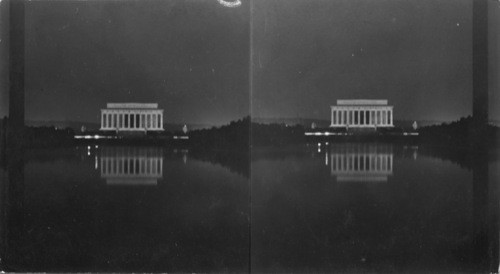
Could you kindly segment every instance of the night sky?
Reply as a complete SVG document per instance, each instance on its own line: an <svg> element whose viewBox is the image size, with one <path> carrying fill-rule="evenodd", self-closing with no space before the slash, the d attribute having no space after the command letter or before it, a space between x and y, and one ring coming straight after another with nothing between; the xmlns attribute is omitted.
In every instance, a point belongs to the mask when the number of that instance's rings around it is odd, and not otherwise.
<svg viewBox="0 0 500 274"><path fill-rule="evenodd" d="M254 25L254 74L252 107L254 116L269 117L277 116L322 118L329 119L329 105L336 103L336 99L389 99L389 104L394 105L395 119L435 120L442 121L454 120L472 114L472 0L451 0L447 1L431 0L408 1L400 0L347 0L323 1L255 0ZM500 98L491 96L500 106ZM498 117L498 111L491 114Z"/></svg>
<svg viewBox="0 0 500 274"><path fill-rule="evenodd" d="M36 1L27 3L26 20L26 120L62 120L99 122L100 109L105 107L107 102L157 102L164 111L165 122L182 123L221 124L249 115L249 10L248 3L237 8L226 8L214 0L170 1L166 0L142 1Z"/></svg>
<svg viewBox="0 0 500 274"><path fill-rule="evenodd" d="M295 117L329 119L329 106L339 99L387 99L394 108L396 119L451 121L472 113L472 0L254 0L237 7L225 7L216 0L145 0L141 1L31 1L26 4L26 120L57 120L99 122L99 111L108 102L156 102L165 110L165 122L220 125L252 113L254 117ZM4 81L0 87L0 116L6 113L6 86ZM490 94L490 104L500 106L500 95ZM500 112L492 106L490 113L491 119L499 119Z"/></svg>

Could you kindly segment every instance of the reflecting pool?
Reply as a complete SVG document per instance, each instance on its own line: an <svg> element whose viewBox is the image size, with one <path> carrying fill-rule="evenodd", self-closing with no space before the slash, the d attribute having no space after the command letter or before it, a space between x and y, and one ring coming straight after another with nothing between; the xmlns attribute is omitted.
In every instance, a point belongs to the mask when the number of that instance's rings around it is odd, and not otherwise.
<svg viewBox="0 0 500 274"><path fill-rule="evenodd" d="M498 200L495 189L477 190L475 186L481 188L482 182L475 182L473 167L465 167L445 157L437 157L427 148L422 148L415 145L401 145L377 143L353 143L329 144L324 142L278 149L254 149L252 156L252 240L251 265L254 272L426 272L487 271L498 267ZM498 171L492 171L494 177L498 178Z"/></svg>
<svg viewBox="0 0 500 274"><path fill-rule="evenodd" d="M4 219L2 230L3 263L9 270L50 272L54 271L173 272L247 272L249 264L249 182L247 177L238 174L219 164L194 158L187 149L168 149L160 147L108 147L92 145L75 148L48 150L26 150L3 171L2 194Z"/></svg>
<svg viewBox="0 0 500 274"><path fill-rule="evenodd" d="M253 147L251 153L232 151L210 151L152 146L108 146L88 145L71 148L22 150L11 153L7 163L0 168L1 192L1 263L4 270L47 272L254 272L482 272L498 271L499 245L498 229L499 203L497 182L500 174L499 161L478 155L470 155L454 148L448 150L411 145L379 143L328 143L322 142L276 148Z"/></svg>

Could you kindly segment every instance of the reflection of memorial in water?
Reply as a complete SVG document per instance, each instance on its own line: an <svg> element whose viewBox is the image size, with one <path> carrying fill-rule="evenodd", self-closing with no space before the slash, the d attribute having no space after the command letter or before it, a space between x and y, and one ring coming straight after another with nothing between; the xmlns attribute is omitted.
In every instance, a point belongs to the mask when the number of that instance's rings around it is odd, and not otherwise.
<svg viewBox="0 0 500 274"><path fill-rule="evenodd" d="M387 144L330 144L330 160L331 176L336 176L338 182L385 182L393 173L393 153L392 146Z"/></svg>
<svg viewBox="0 0 500 274"><path fill-rule="evenodd" d="M101 178L105 178L108 185L157 185L157 180L163 178L163 152L161 148L151 147L103 147L100 152L100 156Z"/></svg>

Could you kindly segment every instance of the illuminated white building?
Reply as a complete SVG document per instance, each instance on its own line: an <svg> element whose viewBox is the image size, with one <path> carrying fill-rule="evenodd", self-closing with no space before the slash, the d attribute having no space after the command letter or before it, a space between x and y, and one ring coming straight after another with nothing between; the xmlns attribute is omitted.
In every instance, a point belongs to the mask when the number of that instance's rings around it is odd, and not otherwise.
<svg viewBox="0 0 500 274"><path fill-rule="evenodd" d="M330 127L368 128L385 127L393 127L393 106L389 106L387 100L337 100L337 105L331 107L331 122Z"/></svg>
<svg viewBox="0 0 500 274"><path fill-rule="evenodd" d="M106 109L101 109L101 126L100 130L105 131L163 131L163 109L158 109L158 103L108 103Z"/></svg>

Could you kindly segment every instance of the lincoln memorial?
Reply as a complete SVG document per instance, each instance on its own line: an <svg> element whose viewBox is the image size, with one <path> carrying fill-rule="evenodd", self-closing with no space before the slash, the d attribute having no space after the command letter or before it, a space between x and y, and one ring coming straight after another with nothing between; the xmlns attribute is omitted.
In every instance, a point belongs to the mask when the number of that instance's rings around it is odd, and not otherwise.
<svg viewBox="0 0 500 274"><path fill-rule="evenodd" d="M101 109L101 126L100 130L105 131L109 131L113 130L120 131L163 131L163 109L158 109L158 103L108 103L106 109Z"/></svg>
<svg viewBox="0 0 500 274"><path fill-rule="evenodd" d="M337 106L331 106L331 122L330 127L341 127L364 128L389 127L393 127L393 106L389 106L387 100L337 100Z"/></svg>

